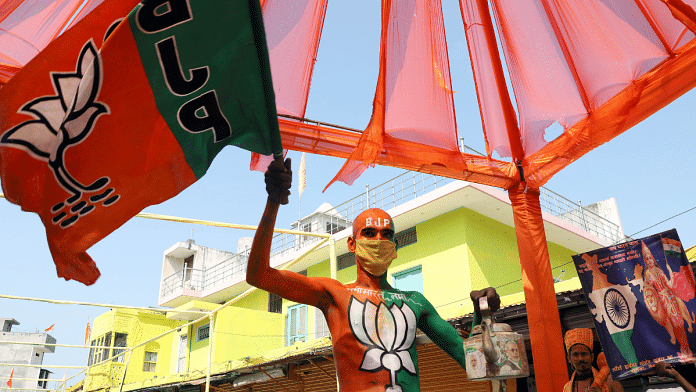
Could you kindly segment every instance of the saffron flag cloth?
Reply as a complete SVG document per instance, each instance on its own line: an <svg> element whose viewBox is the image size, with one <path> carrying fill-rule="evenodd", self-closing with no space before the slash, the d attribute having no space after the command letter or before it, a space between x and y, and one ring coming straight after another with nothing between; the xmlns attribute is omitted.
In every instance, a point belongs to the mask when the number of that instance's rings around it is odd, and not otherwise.
<svg viewBox="0 0 696 392"><path fill-rule="evenodd" d="M55 326L55 324L52 324L51 326L46 329L45 328L45 332L48 332L53 330Z"/></svg>
<svg viewBox="0 0 696 392"><path fill-rule="evenodd" d="M213 159L224 146L233 145L265 155L282 152L260 5L257 0L219 0L214 2L198 0L152 0L139 5L129 13L124 3L133 8L137 3L131 0L103 3L70 30L53 42L0 90L0 177L6 198L26 210L38 213L45 226L49 245L59 276L91 285L99 276L99 271L86 250L149 205L159 203L177 194L205 174Z"/></svg>
<svg viewBox="0 0 696 392"><path fill-rule="evenodd" d="M86 326L85 332L85 336L84 343L86 346L89 343L91 334L91 328L89 322L88 322Z"/></svg>
<svg viewBox="0 0 696 392"><path fill-rule="evenodd" d="M675 229L662 233L574 256L573 257L583 288L589 300L588 305L595 318L595 325L614 379L621 379L650 371L656 362L682 363L693 362L696 358L693 353L696 348L696 301L693 294L694 286L694 277Z"/></svg>
<svg viewBox="0 0 696 392"><path fill-rule="evenodd" d="M10 376L6 384L9 388L12 388L13 382L13 380L14 368L12 368Z"/></svg>

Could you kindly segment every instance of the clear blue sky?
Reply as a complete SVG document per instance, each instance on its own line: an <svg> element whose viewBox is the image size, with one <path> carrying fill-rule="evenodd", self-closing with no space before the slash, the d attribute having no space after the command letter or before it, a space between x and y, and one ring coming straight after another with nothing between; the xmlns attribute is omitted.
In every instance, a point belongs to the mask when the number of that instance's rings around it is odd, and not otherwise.
<svg viewBox="0 0 696 392"><path fill-rule="evenodd" d="M100 268L102 276L93 286L88 287L76 282L57 278L40 220L37 215L20 211L19 207L0 198L0 246L3 265L0 294L136 306L157 306L163 251L178 241L188 240L192 227L197 244L227 250L236 250L237 238L254 234L246 231L207 227L134 218L88 251ZM631 234L696 206L693 155L696 150L696 135L693 130L696 119L696 92L692 91L611 142L594 150L556 175L546 186L571 200L589 204L612 197L616 198L626 234ZM379 1L360 0L349 2L329 2L322 40L315 69L306 116L311 119L363 129L369 121L376 80L379 45ZM265 197L262 174L248 171L249 153L229 147L219 155L206 176L176 197L160 205L147 208L146 212L243 224L256 225L262 213ZM459 8L457 2L446 2L444 10L448 41L459 132L469 147L485 152L478 108ZM107 309L0 299L0 316L16 318L21 324L15 330L35 332L57 324L52 334L62 344L83 344L85 325ZM376 185L399 174L401 170L379 167L369 170L350 187L338 182L322 194L322 190L343 164L343 160L315 155L307 155L307 187L302 198L303 214L312 212L324 201L336 205L364 191L366 184ZM644 236L673 228L677 229L685 248L696 245L696 209L638 235ZM45 356L45 365L86 365L87 353L84 349L57 348L56 353ZM295 183L289 205L281 209L278 227L287 228L298 216L298 201ZM298 171L300 153L291 152L294 172ZM61 379L64 370L54 370L53 378Z"/></svg>

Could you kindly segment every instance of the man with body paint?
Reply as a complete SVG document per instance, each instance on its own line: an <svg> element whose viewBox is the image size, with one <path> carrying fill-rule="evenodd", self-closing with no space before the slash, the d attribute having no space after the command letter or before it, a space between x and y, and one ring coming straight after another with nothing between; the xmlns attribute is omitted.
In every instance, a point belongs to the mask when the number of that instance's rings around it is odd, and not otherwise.
<svg viewBox="0 0 696 392"><path fill-rule="evenodd" d="M270 252L272 236L280 201L288 196L292 177L289 158L284 163L279 160L272 162L266 174L268 201L251 248L247 270L247 283L292 301L318 307L324 314L332 337L333 351L340 392L416 392L420 391L415 335L419 327L427 336L465 368L463 340L454 328L439 316L436 310L420 292L403 292L388 285L386 271L397 254L393 238L395 231L392 218L382 209L369 209L360 214L353 222L353 235L347 239L349 251L356 254L357 268L356 282L345 285L333 279L322 277L307 277L294 272L278 270L270 267ZM474 325L481 317L477 302L480 297L486 296L491 310L496 311L500 305L500 298L492 287L470 293L475 305Z"/></svg>

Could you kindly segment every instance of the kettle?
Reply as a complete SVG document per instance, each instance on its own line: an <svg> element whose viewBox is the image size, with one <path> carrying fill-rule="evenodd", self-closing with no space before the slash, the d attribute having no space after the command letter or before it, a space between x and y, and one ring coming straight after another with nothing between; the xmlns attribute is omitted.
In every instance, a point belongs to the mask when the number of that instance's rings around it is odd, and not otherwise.
<svg viewBox="0 0 696 392"><path fill-rule="evenodd" d="M495 380L526 377L530 375L523 335L512 331L511 327L507 323L494 323L494 313L490 310L486 297L481 297L478 302L482 317L482 323L474 327L469 338L465 340L464 345L467 375L470 380Z"/></svg>

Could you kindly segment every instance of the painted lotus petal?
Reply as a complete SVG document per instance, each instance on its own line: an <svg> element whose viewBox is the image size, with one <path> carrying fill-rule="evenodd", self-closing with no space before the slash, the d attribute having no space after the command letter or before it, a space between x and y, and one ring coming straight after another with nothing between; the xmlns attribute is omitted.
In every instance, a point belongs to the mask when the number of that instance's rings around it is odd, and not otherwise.
<svg viewBox="0 0 696 392"><path fill-rule="evenodd" d="M377 313L377 330L379 338L386 352L391 352L394 347L394 343L396 338L395 333L395 322L394 317L389 309L384 303L380 303Z"/></svg>
<svg viewBox="0 0 696 392"><path fill-rule="evenodd" d="M363 344L367 346L373 345L369 338L365 332L364 322L363 315L365 308L365 304L359 301L354 297L352 297L349 306L349 320L352 331L356 338Z"/></svg>
<svg viewBox="0 0 696 392"><path fill-rule="evenodd" d="M106 109L101 105L93 105L83 112L80 116L65 123L64 127L71 139L76 138L86 131L92 129L91 124L96 118L100 114L106 112Z"/></svg>
<svg viewBox="0 0 696 392"><path fill-rule="evenodd" d="M29 122L25 123L4 138L3 142L8 143L21 145L27 148L37 155L44 158L48 158L57 141L56 135L47 127L45 123L36 121L38 122Z"/></svg>
<svg viewBox="0 0 696 392"><path fill-rule="evenodd" d="M403 342L406 337L406 322L405 317L401 309L394 303L390 307L391 312L394 317L395 323L395 340L392 349L399 349Z"/></svg>
<svg viewBox="0 0 696 392"><path fill-rule="evenodd" d="M74 112L80 112L93 101L97 94L95 90L99 87L95 82L95 72L99 62L92 62L92 64L86 71L80 82L75 98L75 105L73 109Z"/></svg>
<svg viewBox="0 0 696 392"><path fill-rule="evenodd" d="M377 307L373 303L366 299L365 306L364 316L365 324L365 329L369 338L375 346L382 346L377 332ZM384 349L384 347L381 348Z"/></svg>
<svg viewBox="0 0 696 392"><path fill-rule="evenodd" d="M88 68L93 64L94 60L97 55L97 52L92 42L88 42L83 48L79 58L79 67L80 75L86 75Z"/></svg>
<svg viewBox="0 0 696 392"><path fill-rule="evenodd" d="M411 358L410 353L406 350L400 350L402 351L397 351L396 353L399 357L401 359L402 367L404 367L408 372L412 374L416 374L416 369L414 364Z"/></svg>
<svg viewBox="0 0 696 392"><path fill-rule="evenodd" d="M416 317L412 309L404 303L400 308L404 315L406 320L406 339L397 350L402 350L407 349L411 347L415 338L415 331L417 322Z"/></svg>
<svg viewBox="0 0 696 392"><path fill-rule="evenodd" d="M64 110L69 110L77 93L81 78L73 74L53 74L54 84L57 90L58 96L63 106Z"/></svg>
<svg viewBox="0 0 696 392"><path fill-rule="evenodd" d="M382 367L381 360L381 355L385 352L378 348L372 348L367 350L364 356L363 361L360 367L361 370L365 370L370 371L378 369Z"/></svg>
<svg viewBox="0 0 696 392"><path fill-rule="evenodd" d="M50 129L54 134L57 133L65 116L65 111L62 106L60 98L52 98L48 99L42 99L33 101L23 107L21 110L31 112L47 123Z"/></svg>

